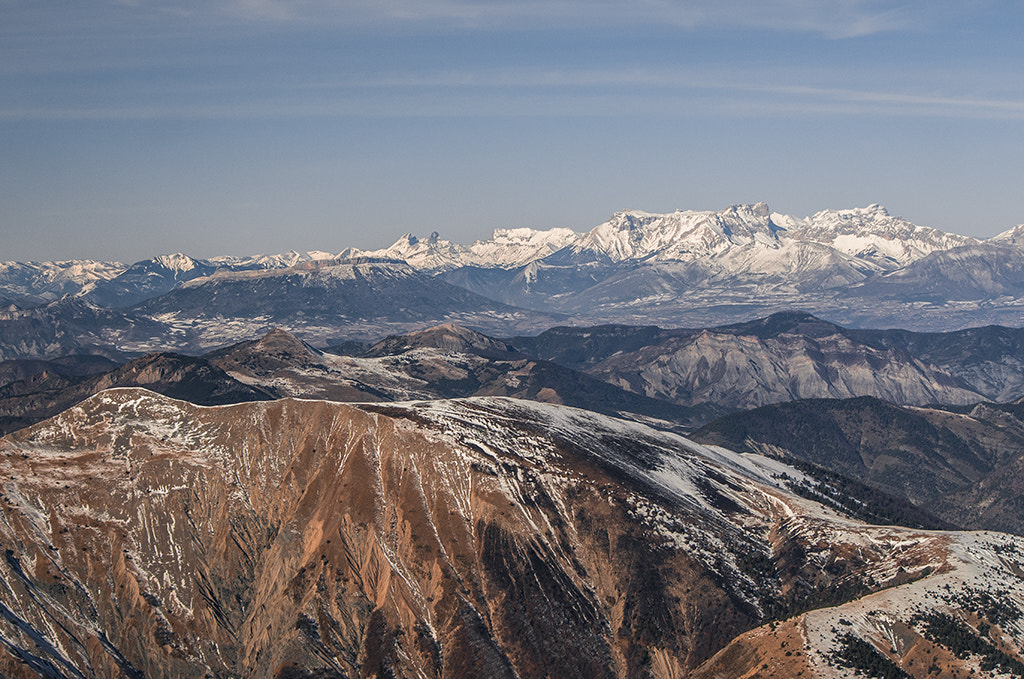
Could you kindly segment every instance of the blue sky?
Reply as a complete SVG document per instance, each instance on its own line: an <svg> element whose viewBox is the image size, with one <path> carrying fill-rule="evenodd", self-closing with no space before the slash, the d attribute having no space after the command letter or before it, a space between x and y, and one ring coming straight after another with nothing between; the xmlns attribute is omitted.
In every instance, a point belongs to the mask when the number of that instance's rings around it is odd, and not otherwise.
<svg viewBox="0 0 1024 679"><path fill-rule="evenodd" d="M591 229L617 210L723 209L731 204L767 201L773 210L803 217L818 210L880 204L916 223L988 238L1024 219L1024 1L734 0L543 1L411 0L219 0L162 2L142 0L0 0L0 260L91 258L130 261L177 250L200 256L388 245L405 231L469 242L504 227Z"/></svg>

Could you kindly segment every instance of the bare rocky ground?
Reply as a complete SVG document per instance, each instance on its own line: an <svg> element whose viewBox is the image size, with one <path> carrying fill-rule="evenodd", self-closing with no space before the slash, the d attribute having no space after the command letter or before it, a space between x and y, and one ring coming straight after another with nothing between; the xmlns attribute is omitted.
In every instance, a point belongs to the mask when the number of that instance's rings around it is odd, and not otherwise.
<svg viewBox="0 0 1024 679"><path fill-rule="evenodd" d="M277 677L637 677L844 676L888 663L910 676L958 676L1019 667L1024 593L1024 540L1008 535L869 526L792 493L803 473L769 458L698 446L681 437L572 408L500 398L355 405L290 399L214 407L195 406L138 389L112 389L0 442L4 559L0 566L0 673L9 677L230 676Z"/></svg>

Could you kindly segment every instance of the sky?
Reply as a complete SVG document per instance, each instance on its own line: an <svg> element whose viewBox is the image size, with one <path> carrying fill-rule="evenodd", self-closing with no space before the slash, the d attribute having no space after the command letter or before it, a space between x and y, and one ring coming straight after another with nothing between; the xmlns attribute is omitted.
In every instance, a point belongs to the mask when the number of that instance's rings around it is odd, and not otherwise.
<svg viewBox="0 0 1024 679"><path fill-rule="evenodd" d="M405 232L469 243L503 227L592 229L618 210L721 210L733 204L767 202L773 211L798 216L877 203L915 223L986 238L1024 221L1024 0L494 0L0 0L0 260L97 259L130 262L180 251L198 257L388 246Z"/></svg>

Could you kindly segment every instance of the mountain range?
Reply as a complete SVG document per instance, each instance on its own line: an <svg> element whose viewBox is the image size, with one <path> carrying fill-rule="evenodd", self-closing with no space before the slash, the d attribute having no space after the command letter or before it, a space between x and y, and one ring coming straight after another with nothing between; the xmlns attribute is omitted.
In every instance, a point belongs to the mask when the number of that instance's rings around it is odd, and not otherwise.
<svg viewBox="0 0 1024 679"><path fill-rule="evenodd" d="M800 312L782 312L753 322L703 329L664 329L653 326L554 327L537 335L498 339L451 323L378 341L317 348L277 327L260 339L231 344L196 357L160 352L139 357L119 368L108 360L100 370L95 355L61 358L63 366L84 365L78 377L71 378L49 362L32 359L10 360L1 365L0 415L22 423L28 411L49 415L100 389L112 386L141 386L204 405L216 404L200 394L243 391L251 387L265 396L381 401L497 395L572 405L607 414L659 420L664 427L692 429L728 412L801 399L871 396L898 405L967 405L982 402L1006 402L1024 397L1024 330L996 326L943 333L849 329ZM204 375L223 375L233 386L214 379L206 386L156 387L158 375L170 370L180 382L203 362Z"/></svg>
<svg viewBox="0 0 1024 679"><path fill-rule="evenodd" d="M64 297L43 305L24 309L13 307L0 311L0 359L37 358L83 353L129 356L160 350L199 353L266 333L274 327L282 327L322 346L350 339L378 339L389 334L449 322L493 332L536 331L567 320L565 316L510 307L455 286L394 260L315 260L291 267L237 271L221 270L177 284L173 289L128 308L109 308L97 305L88 295Z"/></svg>
<svg viewBox="0 0 1024 679"><path fill-rule="evenodd" d="M913 224L876 205L798 218L774 213L764 203L711 212L620 212L590 231L503 229L469 246L406 234L389 248L196 259L179 253L128 264L80 261L0 264L0 676L16 679L118 677L415 678L829 679L862 676L886 679L1024 676L1024 224L985 242Z"/></svg>
<svg viewBox="0 0 1024 679"><path fill-rule="evenodd" d="M1021 478L1014 466L1024 459L1024 430L1014 403L994 404L1024 396L1024 367L1011 359L1024 353L1022 330L992 328L937 334L846 329L801 313L784 313L741 325L699 330L665 330L654 327L555 328L536 336L500 340L451 324L384 339L376 343L318 349L281 330L196 357L163 352L147 355L120 365L96 356L71 356L55 361L22 360L0 363L0 432L28 427L110 387L142 387L203 406L287 397L353 402L379 402L497 396L568 405L683 432L705 425L694 436L736 450L776 454L868 483L869 487L941 513L946 523L1024 532L1024 521L1004 507L1014 495L1012 479ZM967 497L987 489L999 494L984 501L985 514L973 515Z"/></svg>
<svg viewBox="0 0 1024 679"><path fill-rule="evenodd" d="M935 252L980 243L976 239L916 225L891 215L879 204L860 209L823 211L803 219L771 212L765 202L752 205L737 205L720 212L678 210L674 213L658 214L635 210L616 212L608 221L581 235L563 228L537 232L529 229L498 230L490 240L463 246L441 239L436 232L423 241L408 233L389 248L364 252L366 256L401 259L421 269L455 269L468 266L509 269L542 260L556 253L562 253L557 261L574 261L578 263L642 261L687 261L725 255L740 260L753 249L779 250L792 243L824 245L861 263L859 268L892 271ZM1005 243L1012 230L991 240Z"/></svg>
<svg viewBox="0 0 1024 679"><path fill-rule="evenodd" d="M824 211L803 219L779 214L761 203L712 212L681 211L665 214L623 210L584 234L563 228L541 231L522 228L497 230L490 239L464 246L442 239L436 232L423 239L407 234L390 247L373 251L314 252L198 260L181 254L160 256L129 266L99 262L7 263L0 266L0 299L9 304L3 321L66 295L138 319L138 323L169 323L164 349L195 351L246 339L279 325L320 346L339 338L370 339L451 321L497 335L539 331L560 321L581 325L616 323L703 327L743 321L782 309L802 309L850 326L945 330L988 324L1018 325L1024 305L1024 256L1017 226L985 242L912 224L875 205L857 209ZM241 302L231 288L260 287L259 307ZM410 308L404 286L424 289ZM4 357L41 356L38 349L16 352L6 349ZM122 349L128 346L127 338L117 337Z"/></svg>
<svg viewBox="0 0 1024 679"><path fill-rule="evenodd" d="M712 405L683 406L628 391L576 370L520 353L504 342L458 326L446 325L402 336L392 336L361 350L354 356L319 350L276 328L260 339L233 345L196 357L164 352L148 354L121 365L89 355L69 356L57 361L16 360L0 363L0 433L13 431L47 418L105 389L116 387L140 387L204 406L288 397L342 401L386 402L478 396L504 396L579 407L602 413L655 423L664 428L691 429L729 410Z"/></svg>

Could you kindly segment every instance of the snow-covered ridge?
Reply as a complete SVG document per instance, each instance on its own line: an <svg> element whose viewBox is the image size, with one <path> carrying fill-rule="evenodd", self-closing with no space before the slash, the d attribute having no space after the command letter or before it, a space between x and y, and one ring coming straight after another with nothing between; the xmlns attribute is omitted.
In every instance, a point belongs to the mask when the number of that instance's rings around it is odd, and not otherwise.
<svg viewBox="0 0 1024 679"><path fill-rule="evenodd" d="M862 263L855 267L879 272L899 268L935 252L980 242L976 239L914 224L876 204L861 208L822 211L804 218L771 212L766 203L735 205L720 211L679 210L664 214L635 210L618 211L601 224L582 234L565 228L540 231L529 229L497 229L489 240L479 240L468 246L450 242L436 232L424 239L407 233L390 247L361 254L402 259L416 268L441 272L465 266L511 269L540 261L556 253L574 262L686 262L718 258L729 269L729 262L758 260L758 267L771 269L772 251L785 259L793 259L795 250L808 253L797 257L821 259L821 245L833 252L836 259ZM995 238L1011 239L1010 231Z"/></svg>
<svg viewBox="0 0 1024 679"><path fill-rule="evenodd" d="M977 239L945 232L929 227L916 225L900 217L893 217L881 205L873 204L865 208L821 211L812 216L801 219L784 215L773 214L772 219L786 230L793 238L827 245L847 255L873 262L889 269L908 264L933 252L978 243Z"/></svg>
<svg viewBox="0 0 1024 679"><path fill-rule="evenodd" d="M625 211L617 213L608 221L585 234L572 248L578 254L590 254L617 262L628 260L673 260L684 261L720 254L736 246L756 246L764 248L779 248L778 228L771 220L767 204L759 203L755 205L734 206L719 212L678 211L668 214L655 214L639 211Z"/></svg>
<svg viewBox="0 0 1024 679"><path fill-rule="evenodd" d="M335 258L339 257L348 256L348 251L343 251L340 255L322 251L314 251L300 252L293 250L285 253L273 254L259 254L247 256L234 256L228 255L213 257L207 260L211 264L223 268L247 270L252 269L274 269L291 267L301 263Z"/></svg>
<svg viewBox="0 0 1024 679"><path fill-rule="evenodd" d="M664 214L635 210L618 211L606 221L582 234L566 227L541 230L526 228L496 229L490 237L466 245L449 241L435 231L424 239L408 232L389 247L375 250L345 249L340 252L311 251L195 259L183 253L164 254L127 266L114 262L79 261L0 264L0 296L11 300L50 301L64 294L109 294L109 289L127 290L139 284L131 276L148 278L154 289L162 287L156 278L166 279L168 289L179 282L217 272L272 271L319 263L360 258L402 260L415 269L442 273L463 267L510 270L536 264L571 265L670 262L698 263L726 275L751 273L785 277L810 269L853 272L841 276L846 283L856 283L861 277L897 270L935 253L979 244L979 240L912 223L876 204L861 208L822 211L805 218L770 212L768 204L735 205L720 211L679 210ZM991 244L1017 246L1024 244L1024 225L1019 225L987 241Z"/></svg>
<svg viewBox="0 0 1024 679"><path fill-rule="evenodd" d="M0 297L10 295L36 299L42 302L53 301L66 294L73 294L96 282L112 279L126 270L127 266L119 262L107 262L91 260L69 260L50 262L18 262L10 261L0 263Z"/></svg>
<svg viewBox="0 0 1024 679"><path fill-rule="evenodd" d="M1009 245L1019 247L1024 247L1024 224L1019 224L991 238L988 242L1005 245Z"/></svg>
<svg viewBox="0 0 1024 679"><path fill-rule="evenodd" d="M168 270L176 272L187 272L196 268L198 261L180 252L167 255L159 255L153 258L154 263Z"/></svg>
<svg viewBox="0 0 1024 679"><path fill-rule="evenodd" d="M403 235L390 247L378 250L359 252L361 256L402 259L415 268L433 270L453 269L463 266L477 266L487 268L511 268L524 265L547 256L578 240L579 234L567 228L559 228L543 231L526 228L496 229L488 240L478 240L469 246L453 243L440 237L436 231L424 239L408 234Z"/></svg>

